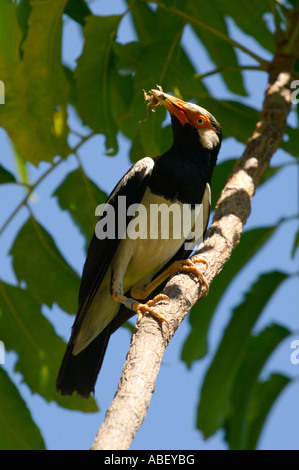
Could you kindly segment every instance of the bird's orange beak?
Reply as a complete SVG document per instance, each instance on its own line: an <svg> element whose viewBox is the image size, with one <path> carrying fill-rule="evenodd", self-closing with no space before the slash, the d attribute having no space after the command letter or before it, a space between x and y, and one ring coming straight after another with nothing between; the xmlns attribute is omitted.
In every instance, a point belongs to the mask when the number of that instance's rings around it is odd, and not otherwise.
<svg viewBox="0 0 299 470"><path fill-rule="evenodd" d="M149 91L169 112L172 115L176 116L182 125L184 125L189 122L187 109L186 108L186 102L182 100L171 95L167 94L159 90L153 89Z"/></svg>

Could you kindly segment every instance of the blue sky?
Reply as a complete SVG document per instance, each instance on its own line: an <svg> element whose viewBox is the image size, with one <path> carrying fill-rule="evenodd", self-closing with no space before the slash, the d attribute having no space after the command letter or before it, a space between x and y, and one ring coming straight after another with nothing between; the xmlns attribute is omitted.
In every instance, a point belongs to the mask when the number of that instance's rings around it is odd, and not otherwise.
<svg viewBox="0 0 299 470"><path fill-rule="evenodd" d="M181 325L165 354L147 416L130 449L226 449L221 431L205 442L195 426L196 414L201 382L233 309L242 299L244 293L260 274L276 269L298 273L298 259L290 260L290 251L297 222L293 220L281 226L268 244L243 270L227 291L213 318L209 336L210 351L208 356L188 369L180 360L181 348L190 328L187 320ZM115 393L130 342L130 337L127 329L120 329L111 338L96 388L95 396L101 409L99 413L89 414L65 410L52 403L48 404L38 396L33 396L27 386L21 383L21 376L13 371L16 355L12 353L7 353L5 367L14 382L18 385L35 421L40 428L48 449L86 449L90 447ZM60 210L56 201L50 196L71 169L77 168L75 157L69 157L67 161L59 166L40 186L30 202L30 206L36 217L47 229L70 264L80 274L84 261L84 241L68 215ZM253 199L251 215L246 225L246 229L274 224L282 217L291 216L298 212L298 168L290 165L259 189ZM258 329L274 321L282 324L298 332L283 342L267 363L263 373L265 377L271 372L281 372L294 377L298 376L299 367L290 363L291 341L299 338L298 320L298 277L294 277L283 284L267 306L256 327ZM259 443L259 449L299 449L298 432L299 410L298 404L299 385L296 379L282 394L271 413ZM78 151L86 174L103 189L109 193L130 165L128 156L129 142L123 136L119 136L119 154L114 157L105 157L104 136L95 136ZM22 209L10 224L2 236L0 243L0 277L7 282L16 282L10 259L7 255L17 232L27 218L26 209ZM81 54L83 44L78 25L67 18L63 44L63 58L69 66L74 67L76 58ZM197 71L202 73L214 68L202 45L198 42L189 27L184 31L183 42L188 48L188 53ZM262 103L267 77L264 73L245 72L244 77L249 97L243 100L258 108ZM23 189L4 186L0 188L1 211L0 218L1 225L22 197ZM58 334L68 341L73 318L55 307L42 311L53 323ZM105 15L125 12L126 6L122 0L110 2L96 0L90 4L94 13ZM5 132L0 129L0 163L9 170L15 172L13 153ZM233 98L218 75L204 81L216 98ZM224 142L219 158L219 162L241 154L244 146L230 138ZM229 27L235 38L269 60L269 54L258 47L255 41L241 33L230 20ZM119 42L127 42L136 38L128 14L121 23L118 38ZM273 157L272 164L276 165L294 161L284 152L280 150ZM84 133L80 122L70 107L69 117L72 128ZM38 169L29 166L30 177L35 178L47 168L47 164L41 164ZM241 62L248 64L252 61L242 53L237 52ZM289 121L295 123L294 113ZM282 190L277 192L278 185Z"/></svg>

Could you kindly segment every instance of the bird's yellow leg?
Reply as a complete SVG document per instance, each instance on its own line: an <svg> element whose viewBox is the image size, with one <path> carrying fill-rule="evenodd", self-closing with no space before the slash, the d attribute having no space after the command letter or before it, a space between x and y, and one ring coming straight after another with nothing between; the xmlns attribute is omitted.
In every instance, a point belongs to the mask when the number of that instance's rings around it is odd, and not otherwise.
<svg viewBox="0 0 299 470"><path fill-rule="evenodd" d="M145 299L160 285L167 279L171 277L180 272L189 272L193 273L197 275L200 282L202 284L207 288L207 294L209 288L207 283L204 277L201 272L196 265L198 263L202 263L208 266L208 264L206 260L202 258L194 258L193 260L189 259L177 261L173 263L164 271L151 282L141 290L134 289L134 286L131 290L131 294L133 298L138 299Z"/></svg>
<svg viewBox="0 0 299 470"><path fill-rule="evenodd" d="M154 298L143 304L134 299L141 300L146 298L167 279L180 272L190 272L197 275L201 284L204 284L208 293L208 285L204 277L196 264L202 263L208 266L208 264L206 260L202 258L195 258L194 256L193 260L189 259L174 262L164 271L145 287L144 289L140 290L132 288L130 292L133 298L129 298L119 293L112 293L112 297L114 301L121 303L137 313L137 324L145 314L150 314L155 317L159 321L168 323L164 316L155 311L153 307L156 303L162 300L170 302L168 296L161 294L156 295Z"/></svg>
<svg viewBox="0 0 299 470"><path fill-rule="evenodd" d="M140 303L136 302L132 307L135 312L136 310L137 316L137 323L140 321L145 314L150 314L153 316L161 323L165 322L168 325L167 321L163 315L158 313L152 306L154 305L161 300L166 300L168 303L170 300L167 295L159 294L145 304Z"/></svg>
<svg viewBox="0 0 299 470"><path fill-rule="evenodd" d="M167 300L169 303L169 298L165 295L159 294L145 304L140 303L133 299L118 293L112 293L112 297L114 301L121 303L130 309L137 313L137 324L141 320L142 316L146 314L150 314L155 317L159 321L168 323L164 316L155 311L152 307L156 303L161 300Z"/></svg>

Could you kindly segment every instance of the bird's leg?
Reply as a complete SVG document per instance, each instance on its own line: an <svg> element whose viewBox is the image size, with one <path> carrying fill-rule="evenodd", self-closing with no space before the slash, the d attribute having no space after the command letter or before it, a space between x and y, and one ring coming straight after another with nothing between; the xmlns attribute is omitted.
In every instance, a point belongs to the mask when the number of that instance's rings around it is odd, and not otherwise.
<svg viewBox="0 0 299 470"><path fill-rule="evenodd" d="M158 321L167 323L166 319L152 308L152 304L153 305L160 300L169 300L169 298L165 295L160 294L145 304L140 303L134 299L126 297L123 293L123 270L118 269L116 266L112 271L110 290L112 298L114 301L122 304L126 307L132 310L137 313L137 322L140 321L141 317L145 314L149 313L155 317Z"/></svg>
<svg viewBox="0 0 299 470"><path fill-rule="evenodd" d="M161 294L159 294L145 304L140 303L136 302L135 305L135 309L133 303L133 310L136 311L137 315L137 323L140 322L140 321L145 314L150 314L153 316L161 323L165 322L168 326L168 322L163 315L158 313L154 308L152 308L156 303L162 300L169 302L170 300L167 295Z"/></svg>
<svg viewBox="0 0 299 470"><path fill-rule="evenodd" d="M206 280L201 271L196 265L201 263L205 264L206 268L208 267L208 262L203 258L198 258L195 256L193 256L193 259L187 259L183 261L182 260L182 265L178 272L187 272L196 274L201 285L204 285L206 289L206 295L208 295L209 290L209 286Z"/></svg>
<svg viewBox="0 0 299 470"><path fill-rule="evenodd" d="M155 317L159 321L168 323L164 316L158 313L153 307L158 302L162 300L170 302L169 296L163 294L159 294L144 304L142 304L134 299L140 300L145 299L158 287L167 279L181 272L190 272L196 274L201 284L204 284L208 293L208 285L204 277L196 264L202 263L208 266L208 264L206 260L202 258L197 258L193 257L193 260L189 259L177 261L173 263L157 277L142 289L138 290L138 288L132 288L130 293L133 298L129 298L118 292L112 290L112 298L117 302L121 303L130 309L137 313L137 324L145 314L150 314Z"/></svg>
<svg viewBox="0 0 299 470"><path fill-rule="evenodd" d="M173 263L164 271L151 282L141 290L139 290L132 288L130 294L137 299L145 299L158 287L167 279L181 272L190 272L196 274L201 284L205 285L208 294L209 287L204 277L199 269L196 265L198 263L202 263L208 266L208 264L206 260L202 258L195 258L194 256L193 260L189 259L177 261ZM160 300L167 300L169 303L170 299L165 294L159 294L145 304L137 303L133 304L131 308L138 313L137 322L141 320L142 316L149 313L156 317L161 322L165 322L168 324L167 320L161 315L156 312L152 307Z"/></svg>
<svg viewBox="0 0 299 470"><path fill-rule="evenodd" d="M155 311L152 307L156 303L161 300L165 300L169 301L169 299L166 295L160 294L150 300L145 304L140 303L133 299L127 297L122 294L118 293L111 293L112 297L114 301L121 303L130 309L137 313L137 324L141 320L142 316L146 314L150 314L155 317L159 321L168 323L164 316Z"/></svg>
<svg viewBox="0 0 299 470"><path fill-rule="evenodd" d="M204 284L208 292L209 287L204 277L201 272L196 265L198 263L202 263L208 266L208 264L206 260L202 258L195 258L194 256L193 260L189 259L177 261L173 263L157 277L147 285L143 289L139 290L133 287L131 290L131 294L133 298L138 299L145 299L160 285L167 279L181 272L190 272L196 274L201 284Z"/></svg>

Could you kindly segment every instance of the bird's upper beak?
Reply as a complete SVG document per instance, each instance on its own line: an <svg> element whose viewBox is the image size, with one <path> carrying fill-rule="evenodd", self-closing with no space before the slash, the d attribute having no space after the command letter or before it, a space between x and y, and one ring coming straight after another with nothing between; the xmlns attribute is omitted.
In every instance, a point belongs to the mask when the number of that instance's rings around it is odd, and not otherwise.
<svg viewBox="0 0 299 470"><path fill-rule="evenodd" d="M169 112L171 115L175 115L182 125L184 125L189 122L188 116L188 112L187 108L188 104L184 101L171 95L167 94L160 90L152 89L150 92Z"/></svg>

